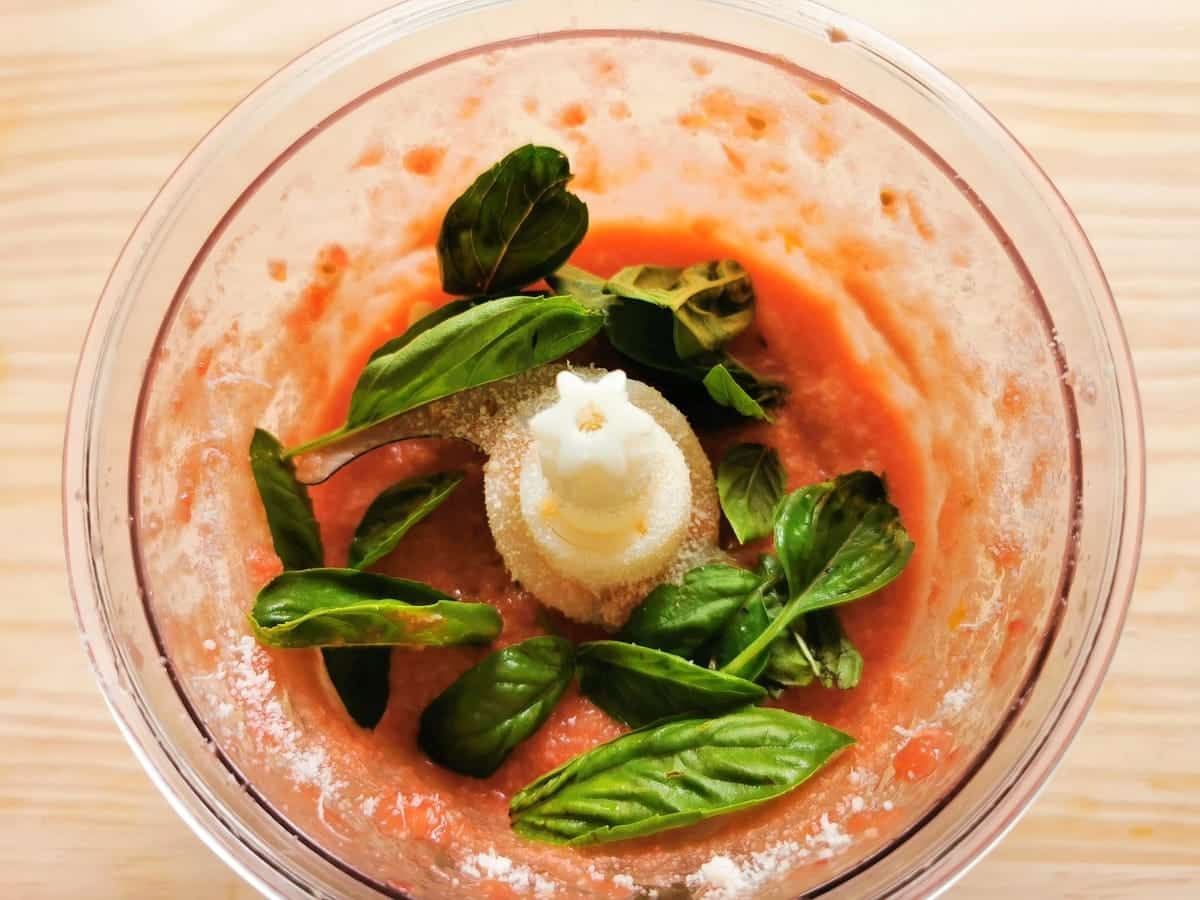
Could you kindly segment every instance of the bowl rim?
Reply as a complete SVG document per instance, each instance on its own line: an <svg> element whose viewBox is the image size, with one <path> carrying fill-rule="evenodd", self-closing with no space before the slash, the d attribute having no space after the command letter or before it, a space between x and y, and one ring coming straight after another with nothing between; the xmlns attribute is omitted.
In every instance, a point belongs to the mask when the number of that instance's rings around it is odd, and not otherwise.
<svg viewBox="0 0 1200 900"><path fill-rule="evenodd" d="M92 643L93 609L100 607L88 509L90 415L104 356L132 274L148 259L153 237L185 189L207 162L204 155L278 90L312 77L313 70L331 66L344 51L382 30L400 38L481 7L519 4L523 0L410 0L400 6L382 10L328 37L275 72L220 119L179 163L139 219L111 271L90 322L72 387L63 453L63 523L70 588L89 663L115 722L148 775L176 812L216 855L263 894L278 896L279 875L289 887L306 889L283 867L244 842L230 823L203 798L157 739L147 711L137 696L130 707L112 676L121 670L121 660L101 660ZM692 0L699 5L722 6L795 24L807 18L839 31L838 39L855 43L937 91L944 99L993 128L1061 223L1083 262L1092 267L1094 305L1113 364L1112 374L1121 415L1125 480L1119 527L1114 528L1116 560L1090 653L1070 684L1066 702L1048 714L1043 740L1028 753L1026 765L1011 777L993 809L978 816L925 867L889 887L889 893L919 889L927 896L943 892L975 864L1013 827L1045 785L1084 721L1115 653L1130 601L1140 552L1145 500L1144 433L1133 360L1112 294L1096 254L1061 193L1015 136L961 86L916 54L865 25L810 0L769 3L762 0ZM904 844L970 781L1012 722L1012 710L949 791L887 845L816 889L814 896L830 891ZM278 156L234 201L208 237L181 283L181 293L210 243L260 182L315 133L389 86L428 67L416 67L350 100ZM323 859L365 884L392 896L405 896L344 864L296 830L257 794L258 805ZM1017 695L1015 707L1034 683L1058 628L1057 616ZM889 114L867 103L943 168L947 166L936 153ZM578 29L531 36L527 41L621 33L614 29ZM168 665L176 691L203 737L211 738ZM748 49L681 33L663 35L752 54ZM480 44L454 56L485 52L498 44ZM187 788L203 810L187 804L179 788ZM249 862L239 859L234 847L250 850L256 858ZM1004 232L985 205L977 202L1000 235ZM395 14L403 7L415 23L407 25ZM237 768L219 752L229 772L242 781ZM419 21L428 12L445 17L432 23ZM152 616L147 615L155 640L162 645ZM1081 471L1077 458L1072 465L1077 480ZM102 608L98 624L108 628ZM170 321L174 301L161 327Z"/></svg>

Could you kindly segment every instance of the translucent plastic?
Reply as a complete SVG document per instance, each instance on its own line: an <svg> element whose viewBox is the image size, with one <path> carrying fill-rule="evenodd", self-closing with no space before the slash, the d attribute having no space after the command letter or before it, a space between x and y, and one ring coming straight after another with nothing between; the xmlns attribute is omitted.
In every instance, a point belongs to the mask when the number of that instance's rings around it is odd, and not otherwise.
<svg viewBox="0 0 1200 900"><path fill-rule="evenodd" d="M909 419L928 460L921 485L929 520L910 524L919 546L926 621L904 654L906 677L928 687L885 740L814 784L807 808L790 807L727 850L764 863L750 868L757 896L924 896L946 885L1008 828L1040 787L1082 720L1114 649L1132 584L1142 515L1141 431L1131 367L1103 276L1068 209L1017 143L959 89L909 53L855 24L807 3L533 2L411 2L358 25L291 64L224 120L183 164L139 225L103 296L80 364L65 456L65 518L72 580L84 637L115 716L150 774L202 838L266 893L447 895L473 882L435 842L379 830L377 810L414 786L332 738L316 697L286 691L288 671L246 637L244 618L266 536L243 454L255 424L306 437L305 401L345 375L340 362L364 322L408 319L407 295L436 271L431 239L443 209L475 172L520 142L552 143L570 153L593 222L684 223L771 258L823 299ZM611 876L618 862L532 850L497 830L491 844L566 897L591 895L579 873L592 863ZM638 885L706 890L704 861L682 848L619 864ZM953 751L928 778L903 778L896 754L953 733ZM333 245L348 249L350 262L331 294L324 268ZM873 818L847 842L841 825L864 813ZM846 252L862 262L862 281L842 265Z"/></svg>

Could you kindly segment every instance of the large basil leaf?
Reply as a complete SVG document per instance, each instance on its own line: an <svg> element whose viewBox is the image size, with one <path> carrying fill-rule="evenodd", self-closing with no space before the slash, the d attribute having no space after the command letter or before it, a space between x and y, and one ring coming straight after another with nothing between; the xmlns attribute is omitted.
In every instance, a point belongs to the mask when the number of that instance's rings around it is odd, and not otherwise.
<svg viewBox="0 0 1200 900"><path fill-rule="evenodd" d="M714 719L691 719L664 723L629 733L579 756L538 779L511 798L510 814L513 830L524 838L555 844L582 846L644 836L748 808L782 795L799 786L854 740L847 735L812 719L777 709L748 708Z"/></svg>
<svg viewBox="0 0 1200 900"><path fill-rule="evenodd" d="M762 582L754 572L723 564L711 564L693 569L685 574L680 584L662 584L655 588L633 612L619 635L620 639L690 659L702 647L714 639L745 600Z"/></svg>
<svg viewBox="0 0 1200 900"><path fill-rule="evenodd" d="M252 438L249 454L252 472L267 518L275 550L286 569L314 568L323 565L324 553L318 524L314 516L311 500L306 487L296 479L292 462L283 457L283 447L273 435L262 429L256 429Z"/></svg>
<svg viewBox="0 0 1200 900"><path fill-rule="evenodd" d="M352 394L348 417L344 427L289 451L289 456L311 451L427 403L472 388L498 381L556 360L590 340L604 325L604 315L590 311L570 297L539 297L513 296L482 303L440 322L391 352L377 354L368 361Z"/></svg>
<svg viewBox="0 0 1200 900"><path fill-rule="evenodd" d="M737 538L743 544L771 533L775 510L785 491L786 476L778 454L774 449L760 444L740 444L731 448L725 455L718 468L717 486L721 507Z"/></svg>
<svg viewBox="0 0 1200 900"><path fill-rule="evenodd" d="M540 728L571 681L574 671L574 646L561 637L536 637L497 651L466 672L429 705L421 716L418 742L432 760L456 772L481 778L489 776L502 764L513 748Z"/></svg>
<svg viewBox="0 0 1200 900"><path fill-rule="evenodd" d="M884 481L873 473L860 471L797 490L786 497L780 505L775 522L775 546L789 585L789 599L768 627L722 671L740 675L747 670L760 652L802 615L815 610L849 602L877 591L896 578L906 566L914 547L901 522L898 510L888 501Z"/></svg>
<svg viewBox="0 0 1200 900"><path fill-rule="evenodd" d="M373 729L381 719L387 707L390 686L389 679L391 656L391 646L355 646L351 647L322 647L321 651L326 670L332 683L349 715L362 728Z"/></svg>
<svg viewBox="0 0 1200 900"><path fill-rule="evenodd" d="M748 273L735 260L715 260L680 268L648 265L631 266L621 270L608 281L607 291L625 298L651 303L672 310L674 317L672 336L676 355L685 360L716 350L746 329L753 322L755 294Z"/></svg>
<svg viewBox="0 0 1200 900"><path fill-rule="evenodd" d="M348 569L321 568L281 573L261 590L249 618L260 643L285 648L323 646L368 645L407 645L440 646L489 642L500 633L502 621L495 609L486 604L457 601L423 583Z"/></svg>
<svg viewBox="0 0 1200 900"><path fill-rule="evenodd" d="M436 248L445 291L453 295L492 294L520 289L554 272L568 258L588 230L587 206L565 188L572 175L567 157L553 148L529 145L514 150L475 180L468 190L451 205L444 218Z"/></svg>
<svg viewBox="0 0 1200 900"><path fill-rule="evenodd" d="M765 690L748 680L705 668L663 651L617 641L598 641L580 645L578 652L582 692L599 707L619 721L635 728L667 717L688 714L714 714L763 699Z"/></svg>
<svg viewBox="0 0 1200 900"><path fill-rule="evenodd" d="M381 492L367 509L357 529L349 550L349 567L363 570L391 552L410 529L434 510L456 489L463 479L462 473L444 473L434 476L405 479Z"/></svg>

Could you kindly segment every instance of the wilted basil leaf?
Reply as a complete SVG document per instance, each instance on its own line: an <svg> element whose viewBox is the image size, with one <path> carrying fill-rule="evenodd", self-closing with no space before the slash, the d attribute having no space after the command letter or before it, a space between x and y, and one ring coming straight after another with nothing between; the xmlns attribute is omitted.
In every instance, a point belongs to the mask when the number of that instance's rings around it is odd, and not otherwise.
<svg viewBox="0 0 1200 900"><path fill-rule="evenodd" d="M349 567L363 570L391 552L410 529L434 510L457 488L463 478L461 472L406 479L382 491L367 509L357 529L349 550Z"/></svg>
<svg viewBox="0 0 1200 900"><path fill-rule="evenodd" d="M713 719L692 719L663 723L629 733L579 756L533 782L513 797L509 808L513 830L524 838L555 844L581 846L645 836L747 808L785 794L803 783L840 751L854 742L851 737L817 721L778 709L748 708Z"/></svg>
<svg viewBox="0 0 1200 900"><path fill-rule="evenodd" d="M798 490L785 497L776 515L775 546L789 585L789 600L768 627L722 671L740 675L770 643L802 615L814 610L849 602L878 590L896 578L905 567L915 547L902 526L898 510L887 501L886 486L877 474L859 471Z"/></svg>
<svg viewBox="0 0 1200 900"><path fill-rule="evenodd" d="M444 218L436 248L445 292L460 295L493 294L518 290L554 272L569 257L588 229L587 205L565 189L572 176L566 156L553 148L529 145L514 150L475 180L468 190L451 205Z"/></svg>
<svg viewBox="0 0 1200 900"><path fill-rule="evenodd" d="M731 448L725 455L718 468L717 485L721 508L739 541L743 544L771 533L775 510L785 491L786 476L777 451L762 444L740 444Z"/></svg>
<svg viewBox="0 0 1200 900"><path fill-rule="evenodd" d="M619 635L620 639L690 659L702 647L714 639L745 600L760 584L760 578L750 571L722 564L712 564L693 569L685 574L680 585L662 584L655 588L633 612Z"/></svg>
<svg viewBox="0 0 1200 900"><path fill-rule="evenodd" d="M676 354L684 360L715 351L747 328L753 322L755 294L748 274L735 260L714 260L681 268L646 265L631 266L621 270L608 281L607 288L609 292L628 299L651 303L671 310L674 316L673 341Z"/></svg>
<svg viewBox="0 0 1200 900"><path fill-rule="evenodd" d="M688 714L714 714L763 699L765 690L748 680L699 666L666 652L617 641L598 641L580 645L578 653L582 692L599 707L618 720L634 728L667 717Z"/></svg>
<svg viewBox="0 0 1200 900"><path fill-rule="evenodd" d="M500 633L502 621L495 609L486 604L457 601L425 584L351 569L324 568L285 572L275 578L261 590L249 618L258 639L263 644L282 648L359 645L409 645L440 646L489 642Z"/></svg>
<svg viewBox="0 0 1200 900"><path fill-rule="evenodd" d="M373 356L364 369L353 392L346 424L341 428L289 451L289 456L311 451L426 403L472 388L498 381L551 362L586 343L602 329L605 316L588 310L570 297L537 297L515 296L482 303L442 321L392 351Z"/></svg>
<svg viewBox="0 0 1200 900"><path fill-rule="evenodd" d="M563 638L549 636L530 639L495 652L467 671L426 708L420 720L419 745L437 763L456 772L481 778L489 776L501 765L515 746L541 728L570 682L574 672L574 646Z"/></svg>
<svg viewBox="0 0 1200 900"><path fill-rule="evenodd" d="M588 308L598 310L604 310L613 302L614 296L606 290L606 280L577 267L568 264L562 266L554 273L546 277L547 282L555 293L572 297Z"/></svg>
<svg viewBox="0 0 1200 900"><path fill-rule="evenodd" d="M845 634L835 610L826 607L803 616L804 634L799 640L811 657L817 677L826 688L834 687L844 690L856 687L861 678L864 663L861 655Z"/></svg>
<svg viewBox="0 0 1200 900"><path fill-rule="evenodd" d="M716 365L706 375L703 380L704 386L713 400L719 404L733 409L743 416L771 422L771 418L757 401L736 381L729 369L722 365Z"/></svg>
<svg viewBox="0 0 1200 900"><path fill-rule="evenodd" d="M292 463L283 457L283 447L275 437L263 429L255 429L250 446L250 460L252 472L267 518L275 550L286 569L314 568L323 565L324 554L319 527L316 521L307 488L296 479Z"/></svg>

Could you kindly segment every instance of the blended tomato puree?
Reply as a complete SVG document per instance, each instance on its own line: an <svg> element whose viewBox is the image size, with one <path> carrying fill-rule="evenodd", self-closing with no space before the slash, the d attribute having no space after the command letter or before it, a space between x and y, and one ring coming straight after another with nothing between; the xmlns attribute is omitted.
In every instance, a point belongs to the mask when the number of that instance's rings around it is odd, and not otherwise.
<svg viewBox="0 0 1200 900"><path fill-rule="evenodd" d="M386 574L420 580L456 597L487 602L501 611L505 628L493 647L393 650L391 702L375 732L355 734L355 740L408 774L423 796L438 799L379 814L380 824L408 837L423 837L449 847L485 847L496 830L506 828L509 797L542 773L626 730L571 688L542 729L518 747L494 775L482 781L447 771L428 760L415 742L422 710L458 676L495 649L553 630L578 641L603 637L600 629L578 625L547 609L510 579L489 531L484 508L482 466L486 459L474 448L452 440L421 440L399 442L359 458L311 491L330 565L343 565L356 526L375 495L400 479L455 469L467 473L464 482L448 501L407 535L396 550L373 568ZM786 383L790 396L771 424L753 423L698 434L714 461L734 442L759 440L779 450L791 489L861 467L885 473L892 497L922 554L922 472L902 414L893 408L873 372L860 363L825 305L767 261L704 231L609 225L594 227L571 261L599 274L610 274L634 260L681 266L699 259L735 257L751 272L757 295L756 324L730 348L750 368ZM908 688L895 654L914 625L918 602L907 575L874 596L841 609L845 629L866 660L861 684L847 692L815 686L789 689L775 704L842 728L865 747L891 731ZM588 851L617 859L672 851L675 847L718 851L741 832L771 825L791 807L812 804L814 782L759 808L672 832ZM342 423L357 375L370 352L396 333L388 322L345 359L344 376L303 431L317 434ZM272 653L289 673L288 692L326 691L331 720L341 719L348 737L356 731L323 678L318 654ZM740 548L724 526L721 545L747 567L770 547L768 538ZM433 288L411 298L418 315L450 299ZM583 349L574 359L616 367L623 364L606 350ZM877 817L865 813L851 819L850 828L868 829ZM849 750L830 767L853 766L856 749Z"/></svg>

